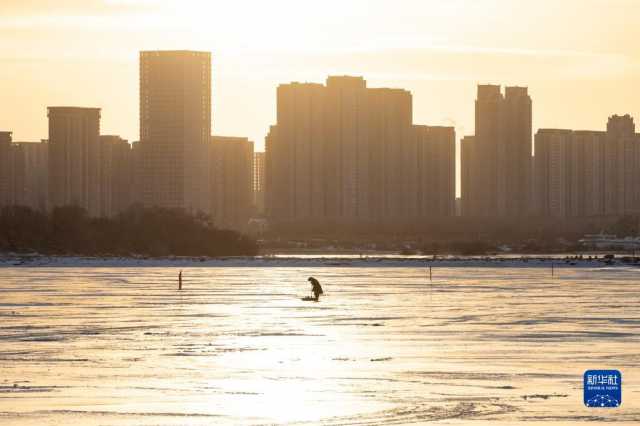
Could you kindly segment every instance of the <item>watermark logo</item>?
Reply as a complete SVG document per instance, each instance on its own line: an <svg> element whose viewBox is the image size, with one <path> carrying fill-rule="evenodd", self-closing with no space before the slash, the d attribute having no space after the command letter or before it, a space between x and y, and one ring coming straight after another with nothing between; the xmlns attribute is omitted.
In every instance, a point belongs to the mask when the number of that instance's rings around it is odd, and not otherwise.
<svg viewBox="0 0 640 426"><path fill-rule="evenodd" d="M584 373L584 402L585 406L593 408L610 408L619 407L622 402L622 377L620 371L616 370L589 370Z"/></svg>

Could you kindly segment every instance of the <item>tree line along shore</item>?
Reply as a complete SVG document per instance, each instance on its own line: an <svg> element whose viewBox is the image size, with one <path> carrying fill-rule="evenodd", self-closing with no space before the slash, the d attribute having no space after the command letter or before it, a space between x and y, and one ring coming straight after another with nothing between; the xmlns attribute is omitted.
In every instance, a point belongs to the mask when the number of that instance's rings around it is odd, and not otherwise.
<svg viewBox="0 0 640 426"><path fill-rule="evenodd" d="M27 253L37 253L48 255L130 256L136 255L151 256L253 256L258 254L258 247L255 240L238 232L216 228L207 215L201 214L192 215L179 209L133 207L111 218L91 218L83 208L72 206L54 208L49 212L43 212L20 206L8 206L0 209L0 252Z"/></svg>

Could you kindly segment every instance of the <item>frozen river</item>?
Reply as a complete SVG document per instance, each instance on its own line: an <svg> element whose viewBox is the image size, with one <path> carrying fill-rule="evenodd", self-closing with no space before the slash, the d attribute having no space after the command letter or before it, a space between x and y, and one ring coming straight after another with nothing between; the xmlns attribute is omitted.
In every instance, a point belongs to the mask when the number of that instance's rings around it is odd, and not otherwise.
<svg viewBox="0 0 640 426"><path fill-rule="evenodd" d="M592 424L595 419L640 425L640 268L561 268L553 279L546 268L437 268L431 284L424 268L401 267L254 268L250 267L184 268L184 291L176 291L177 268L0 268L0 425L128 425L297 424L347 425L414 424L480 425L509 424ZM621 369L623 377L623 403L618 409L589 409L582 405L582 375L586 369ZM300 301L308 292L307 276L319 277L327 295L318 303Z"/></svg>

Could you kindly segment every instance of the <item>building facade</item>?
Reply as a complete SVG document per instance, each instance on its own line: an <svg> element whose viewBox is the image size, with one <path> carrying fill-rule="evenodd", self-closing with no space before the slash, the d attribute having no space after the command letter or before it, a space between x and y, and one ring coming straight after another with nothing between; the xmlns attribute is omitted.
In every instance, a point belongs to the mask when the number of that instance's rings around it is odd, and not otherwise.
<svg viewBox="0 0 640 426"><path fill-rule="evenodd" d="M140 53L140 145L142 157L142 189L141 198L145 206L154 206L183 209L191 213L208 212L210 191L209 184L209 151L211 128L211 54L207 52L181 51L148 51Z"/></svg>
<svg viewBox="0 0 640 426"><path fill-rule="evenodd" d="M100 179L101 169L99 135L100 129L100 109L96 108L62 107L48 107L49 127L48 162L48 180L49 202L52 208L71 205L82 207L92 216L101 216L101 190Z"/></svg>
<svg viewBox="0 0 640 426"><path fill-rule="evenodd" d="M48 210L48 141L44 140L40 142L15 142L13 146L13 153L14 193L13 200L14 204L29 207L35 210L44 211Z"/></svg>
<svg viewBox="0 0 640 426"><path fill-rule="evenodd" d="M414 126L414 130L417 140L417 156L413 159L409 159L405 164L415 163L417 174L415 181L417 196L417 210L415 214L417 218L437 217L451 217L456 216L455 199L456 178L455 161L455 131L454 127L430 126ZM407 196L411 198L412 191Z"/></svg>
<svg viewBox="0 0 640 426"><path fill-rule="evenodd" d="M384 225L408 225L427 218L454 214L455 185L451 179L455 174L455 137L453 130L412 125L412 93L401 89L369 88L362 77L328 77L325 85L312 83L292 83L279 86L277 93L277 124L271 127L266 139L266 182L267 186L266 209L269 220L274 224L298 224L328 227L335 224ZM448 163L437 166L434 160L437 156Z"/></svg>
<svg viewBox="0 0 640 426"><path fill-rule="evenodd" d="M461 206L461 216L472 217L480 208L478 198L480 191L477 181L472 178L479 175L477 169L476 171L478 155L475 151L476 145L474 136L466 136L461 139L460 145L461 179L461 198L460 202Z"/></svg>
<svg viewBox="0 0 640 426"><path fill-rule="evenodd" d="M254 152L253 171L253 202L257 213L261 215L265 213L265 188L266 184L265 179L265 152Z"/></svg>
<svg viewBox="0 0 640 426"><path fill-rule="evenodd" d="M234 137L212 136L210 145L211 171L211 219L216 227L226 229L245 230L253 213L253 198L254 144L246 138Z"/></svg>
<svg viewBox="0 0 640 426"><path fill-rule="evenodd" d="M462 202L467 206L462 210L465 216L492 218L494 219L525 216L530 213L532 180L531 175L532 151L532 102L527 89L522 87L506 87L504 96L499 85L479 85L475 107L475 123L476 129L472 148L469 144L462 163L463 173L467 175L467 188L462 189L463 197L469 197L469 202Z"/></svg>
<svg viewBox="0 0 640 426"><path fill-rule="evenodd" d="M629 115L613 115L608 119L606 135L606 143L604 152L605 172L605 192L604 209L606 215L640 214L639 196L640 178L640 163L638 162L639 142L638 136L635 132L635 124L633 118Z"/></svg>
<svg viewBox="0 0 640 426"><path fill-rule="evenodd" d="M100 135L101 155L101 216L106 217L111 217L124 211L132 205L134 201L134 195L133 158L131 146L127 141L116 135Z"/></svg>
<svg viewBox="0 0 640 426"><path fill-rule="evenodd" d="M534 215L560 218L568 215L570 210L569 201L571 171L564 168L568 161L572 139L572 132L567 130L541 129L536 133L535 142L533 211Z"/></svg>
<svg viewBox="0 0 640 426"><path fill-rule="evenodd" d="M6 131L1 131L0 134L0 207L14 204L13 203L13 197L12 190L13 186L12 155L12 132Z"/></svg>
<svg viewBox="0 0 640 426"><path fill-rule="evenodd" d="M623 116L613 115L609 120L606 131L581 131L546 129L540 129L535 136L534 183L535 215L555 218L614 217L640 214L640 135L636 134L633 120L629 115Z"/></svg>
<svg viewBox="0 0 640 426"><path fill-rule="evenodd" d="M132 204L137 205L143 205L142 201L144 173L141 145L139 141L135 141L131 143L131 162L132 174L131 178L132 196Z"/></svg>

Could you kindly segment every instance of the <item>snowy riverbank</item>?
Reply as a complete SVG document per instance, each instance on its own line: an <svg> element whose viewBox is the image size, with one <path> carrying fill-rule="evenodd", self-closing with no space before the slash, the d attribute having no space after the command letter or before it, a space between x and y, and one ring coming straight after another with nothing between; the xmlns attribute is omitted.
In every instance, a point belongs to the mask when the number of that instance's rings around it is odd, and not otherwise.
<svg viewBox="0 0 640 426"><path fill-rule="evenodd" d="M586 267L590 268L620 266L640 266L640 258L618 256L612 261L608 261L602 255L577 259L556 255L537 255L471 256L449 256L437 257L386 255L359 256L339 255L296 255L213 258L176 257L156 258L130 257L91 257L24 255L2 255L0 259L0 267L423 267L427 266L438 267L548 267Z"/></svg>

